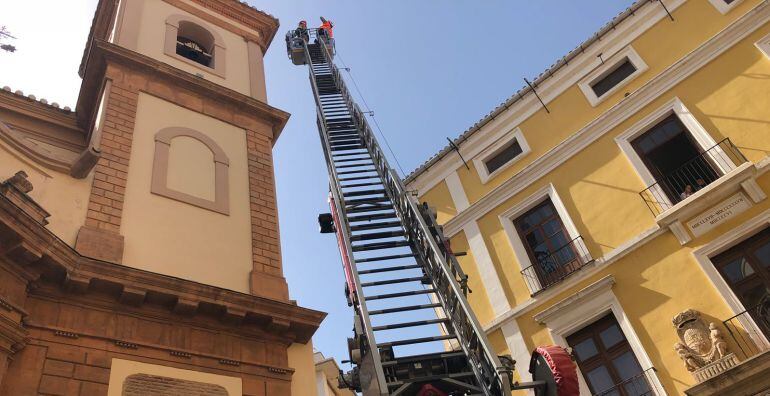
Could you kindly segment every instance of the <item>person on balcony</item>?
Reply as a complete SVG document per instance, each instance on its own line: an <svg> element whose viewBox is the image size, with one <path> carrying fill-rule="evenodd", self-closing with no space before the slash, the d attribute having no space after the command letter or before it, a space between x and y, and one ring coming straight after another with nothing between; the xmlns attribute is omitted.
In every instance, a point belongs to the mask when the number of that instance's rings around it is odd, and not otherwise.
<svg viewBox="0 0 770 396"><path fill-rule="evenodd" d="M683 200L694 194L695 191L694 190L692 186L693 185L688 184L687 186L686 184L684 191L680 194L680 198Z"/></svg>
<svg viewBox="0 0 770 396"><path fill-rule="evenodd" d="M705 187L707 185L703 178L698 178L696 181L695 191L698 191Z"/></svg>

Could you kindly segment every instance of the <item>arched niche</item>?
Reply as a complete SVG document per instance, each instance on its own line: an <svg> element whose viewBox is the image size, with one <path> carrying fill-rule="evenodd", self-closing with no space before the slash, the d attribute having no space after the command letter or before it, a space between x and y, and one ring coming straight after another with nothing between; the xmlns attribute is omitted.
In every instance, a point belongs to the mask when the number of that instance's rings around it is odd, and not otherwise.
<svg viewBox="0 0 770 396"><path fill-rule="evenodd" d="M169 16L166 20L166 25L164 47L164 54L224 78L225 77L226 49L223 38L215 29L192 17L179 14ZM190 57L184 56L178 53L179 46L199 47L210 56L209 62L200 62Z"/></svg>
<svg viewBox="0 0 770 396"><path fill-rule="evenodd" d="M152 193L227 215L229 215L229 159L222 148L212 139L203 133L192 129L179 127L171 127L159 131L155 136L155 150L152 174L151 189ZM173 140L181 137L192 138L210 150L211 155L206 158L195 158L195 160L213 161L213 183L214 187L213 199L195 195L172 188L169 184L170 156Z"/></svg>

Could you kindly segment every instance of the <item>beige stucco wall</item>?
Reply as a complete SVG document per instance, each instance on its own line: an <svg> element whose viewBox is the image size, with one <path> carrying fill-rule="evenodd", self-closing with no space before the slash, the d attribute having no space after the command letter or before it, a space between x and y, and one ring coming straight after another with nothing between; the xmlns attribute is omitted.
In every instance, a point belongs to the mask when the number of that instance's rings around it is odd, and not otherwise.
<svg viewBox="0 0 770 396"><path fill-rule="evenodd" d="M176 368L133 361L113 358L111 364L110 377L108 391L108 396L121 396L124 381L129 376L135 374L145 374L168 377L172 378L218 385L224 388L230 396L242 395L242 379L237 377L233 377Z"/></svg>
<svg viewBox="0 0 770 396"><path fill-rule="evenodd" d="M172 139L169 151L169 156L167 178L167 187L182 192L211 201L215 200L215 169L213 152L203 143L196 139L185 136L179 136Z"/></svg>
<svg viewBox="0 0 770 396"><path fill-rule="evenodd" d="M242 37L222 28L202 20L161 0L129 0L121 9L122 14L120 38L118 43L138 52L194 74L201 74L206 79L246 95L251 95L247 42ZM226 50L226 64L225 79L208 71L206 67L193 65L164 54L164 45L166 26L166 21L169 16L178 14L189 16L191 20L208 29L214 31L222 37ZM208 10L203 11L216 15Z"/></svg>
<svg viewBox="0 0 770 396"><path fill-rule="evenodd" d="M79 230L85 220L93 174L84 179L74 179L68 175L43 168L35 164L17 151L0 140L0 180L4 180L14 175L17 171L22 170L26 172L29 180L33 185L34 189L29 195L50 214L48 228L58 237L73 247Z"/></svg>
<svg viewBox="0 0 770 396"><path fill-rule="evenodd" d="M314 356L312 341L304 345L297 343L291 345L288 349L288 365L295 370L292 377L291 392L291 396L317 396Z"/></svg>
<svg viewBox="0 0 770 396"><path fill-rule="evenodd" d="M252 268L251 253L251 230L249 206L248 173L245 132L241 129L146 94L140 93L126 189L121 232L125 238L123 264L137 268L182 278L242 292L248 292L249 273ZM229 159L230 215L224 215L151 193L150 189L155 143L154 138L157 132L168 127L184 127L197 130L212 138L224 151ZM177 181L181 183L208 183L211 179L193 177ZM190 184L188 190L197 191L207 188ZM209 159L188 159L205 161Z"/></svg>

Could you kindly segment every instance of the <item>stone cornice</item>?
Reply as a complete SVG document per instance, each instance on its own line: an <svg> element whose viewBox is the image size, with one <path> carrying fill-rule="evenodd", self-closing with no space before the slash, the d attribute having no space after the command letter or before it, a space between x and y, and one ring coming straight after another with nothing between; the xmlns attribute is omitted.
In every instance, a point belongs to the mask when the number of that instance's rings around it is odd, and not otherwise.
<svg viewBox="0 0 770 396"><path fill-rule="evenodd" d="M36 119L40 119L48 123L69 129L81 132L76 123L75 115L70 111L54 107L52 105L42 103L38 100L27 96L22 96L9 90L4 89L0 91L0 108L4 108Z"/></svg>
<svg viewBox="0 0 770 396"><path fill-rule="evenodd" d="M263 52L266 52L276 33L279 27L279 23L277 19L244 3L234 0L189 0L193 3L212 11L231 20L239 23L259 33L255 40L260 46ZM184 0L163 0L179 8L201 17L206 17L197 13L194 9L189 7ZM230 26L223 26L235 33L250 39L253 35L240 29L235 26L227 24ZM223 24L211 21L219 25Z"/></svg>
<svg viewBox="0 0 770 396"><path fill-rule="evenodd" d="M10 355L24 347L28 341L28 332L21 324L10 319L0 314L0 352Z"/></svg>
<svg viewBox="0 0 770 396"><path fill-rule="evenodd" d="M145 296L149 293L175 302L169 309L182 314L197 313L200 307L213 307L222 314L217 317L222 323L229 324L234 331L246 330L250 327L257 326L289 343L294 342L307 343L327 314L300 307L294 304L277 301L111 263L99 261L81 256L72 248L4 197L0 197L0 240L15 242L9 246L5 246L2 252L8 260L23 268L35 270L55 280L69 292L86 293L93 291L112 294L118 300L138 306L145 304Z"/></svg>
<svg viewBox="0 0 770 396"><path fill-rule="evenodd" d="M533 317L536 322L542 324L546 322L552 317L566 310L573 308L581 303L590 299L595 295L611 288L616 282L612 275L608 275L580 290L571 296L554 304L548 308L534 315Z"/></svg>
<svg viewBox="0 0 770 396"><path fill-rule="evenodd" d="M174 85L179 91L191 91L202 96L208 100L240 111L255 122L266 122L271 125L274 144L288 120L290 114L251 97L240 93L176 68L167 64L103 40L96 40L89 58L77 107L78 118L83 121L91 119L91 113L95 111L98 93L103 82L107 64L118 64L123 65L132 71L156 77L166 83ZM240 127L245 126L231 120L222 120Z"/></svg>

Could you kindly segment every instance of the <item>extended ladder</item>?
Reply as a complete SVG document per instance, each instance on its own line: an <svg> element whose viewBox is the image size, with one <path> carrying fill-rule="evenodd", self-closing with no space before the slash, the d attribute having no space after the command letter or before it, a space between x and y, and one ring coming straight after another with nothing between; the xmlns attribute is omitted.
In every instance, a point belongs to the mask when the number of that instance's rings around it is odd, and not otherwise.
<svg viewBox="0 0 770 396"><path fill-rule="evenodd" d="M369 126L365 116L352 99L337 68L332 62L333 50L321 40L309 44L314 32L309 36L301 37L293 48L288 40L290 53L295 63L308 63L317 110L317 123L329 172L331 219L338 239L347 283L348 301L356 310L354 323L355 337L349 340L352 362L357 365L352 372L341 377L341 381L365 395L405 395L428 394L477 395L510 395L512 364L504 366L494 353L486 336L471 310L465 297L466 279L429 210L419 204L406 190L401 180L390 167ZM296 53L300 49L304 60L297 62Z"/></svg>

